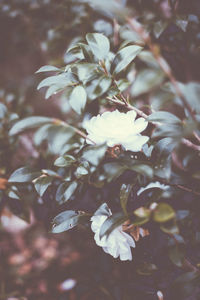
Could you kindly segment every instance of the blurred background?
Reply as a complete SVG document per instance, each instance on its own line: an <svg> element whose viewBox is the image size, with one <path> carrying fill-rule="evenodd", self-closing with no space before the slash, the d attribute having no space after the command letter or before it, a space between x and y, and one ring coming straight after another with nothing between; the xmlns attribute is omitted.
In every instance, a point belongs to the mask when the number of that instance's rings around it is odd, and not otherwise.
<svg viewBox="0 0 200 300"><path fill-rule="evenodd" d="M54 235L49 233L52 217L56 215L59 211L54 202L50 190L44 195L43 200L44 205L33 201L34 196L27 191L26 203L20 203L15 199L5 197L2 192L0 203L1 213L0 238L0 300L62 300L113 299L118 300L141 299L150 300L159 299L156 292L160 289L166 290L166 299L177 299L167 289L180 272L170 266L166 275L164 266L168 264L167 260L162 262L158 260L156 251L152 252L152 243L156 243L161 252L165 253L164 245L166 241L166 236L156 236L151 237L151 251L149 251L150 243L148 239L142 241L136 250L136 256L140 258L140 249L147 249L142 255L149 258L149 266L142 264L142 259L132 263L115 261L96 246L90 231L84 228L74 229L70 232ZM7 108L7 115L5 120L1 122L0 133L0 171L1 177L8 177L14 170L22 165L31 164L42 166L47 169L53 160L43 152L39 154L32 142L32 133L23 134L17 141L8 139L7 132L16 118L21 118L32 115L41 115L64 119L74 118L62 104L61 95L52 96L48 103L44 98L44 91L37 91L37 84L45 77L34 73L42 66L47 64L62 67L71 59L66 54L66 49L75 41L81 40L89 32L102 32L112 40L114 39L115 22L105 14L101 13L95 9L95 1L91 7L91 1L59 0L0 0L0 100ZM139 17L151 32L152 38L159 46L164 56L170 65L177 79L183 82L191 80L196 81L200 80L200 56L199 52L200 42L200 0L182 0L178 1L156 0L123 0L122 4L137 12ZM157 267L150 261L156 262L163 268L155 273ZM4 184L0 181L0 190L4 191ZM137 268L137 280L132 270ZM176 18L171 8L176 9ZM95 191L89 191L90 195Z"/></svg>

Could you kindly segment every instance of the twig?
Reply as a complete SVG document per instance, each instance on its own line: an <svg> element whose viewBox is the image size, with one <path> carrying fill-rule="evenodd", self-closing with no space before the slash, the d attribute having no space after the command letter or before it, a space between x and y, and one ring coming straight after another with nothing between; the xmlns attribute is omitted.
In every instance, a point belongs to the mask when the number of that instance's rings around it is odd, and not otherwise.
<svg viewBox="0 0 200 300"><path fill-rule="evenodd" d="M148 118L148 115L147 115L143 112L137 108L127 103L127 104L119 100L111 98L112 97L106 97L108 100L117 105L123 106L124 107L128 109L129 110L134 110L137 114L146 119Z"/></svg>
<svg viewBox="0 0 200 300"><path fill-rule="evenodd" d="M92 144L96 145L96 143L94 141L87 137L87 135L85 133L69 124L61 120L57 119L53 119L53 123L57 125L60 125L65 127L72 128L77 134L81 136L85 139L90 140L88 141L92 142Z"/></svg>
<svg viewBox="0 0 200 300"><path fill-rule="evenodd" d="M188 147L189 147L195 150L196 151L200 151L200 146L193 143L189 140L185 138L182 138L182 143Z"/></svg>

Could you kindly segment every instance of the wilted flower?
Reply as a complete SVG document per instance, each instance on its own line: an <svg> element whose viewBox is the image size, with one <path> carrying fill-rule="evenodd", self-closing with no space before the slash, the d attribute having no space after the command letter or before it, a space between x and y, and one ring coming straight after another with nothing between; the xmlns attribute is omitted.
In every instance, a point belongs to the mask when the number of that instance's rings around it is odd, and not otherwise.
<svg viewBox="0 0 200 300"><path fill-rule="evenodd" d="M149 139L149 137L139 134L147 127L148 123L144 118L139 118L135 121L136 115L136 111L130 111L126 113L122 113L117 110L112 112L105 112L101 115L98 115L85 122L84 126L88 133L88 139L86 140L88 144L91 144L90 140L94 141L97 144L101 144L106 143L108 147L113 147L116 145L121 145L127 150L135 152L141 151L142 147Z"/></svg>
<svg viewBox="0 0 200 300"><path fill-rule="evenodd" d="M122 225L116 228L112 231L108 237L104 236L100 239L100 231L101 227L104 222L108 217L109 216L103 215L96 215L91 218L92 223L91 226L92 230L95 234L94 238L96 242L97 245L102 247L105 252L111 255L116 259L119 255L121 261L129 260L133 260L132 259L131 247L135 247L135 242L131 236L122 230ZM142 232L139 233L142 235Z"/></svg>

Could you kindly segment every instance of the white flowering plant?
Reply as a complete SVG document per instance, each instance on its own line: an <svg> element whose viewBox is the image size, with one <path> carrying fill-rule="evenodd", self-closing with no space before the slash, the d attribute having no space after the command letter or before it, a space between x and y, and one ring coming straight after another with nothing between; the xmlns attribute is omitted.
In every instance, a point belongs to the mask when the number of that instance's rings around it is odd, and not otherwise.
<svg viewBox="0 0 200 300"><path fill-rule="evenodd" d="M134 265L138 277L159 273L153 248L159 248L159 237L164 240L162 247L167 249L167 262L190 275L193 286L199 285L199 252L195 258L185 256L190 252L190 245L199 243L198 199L200 195L199 181L200 149L200 84L195 81L184 83L177 81L169 62L162 55L162 50L155 41L156 36L152 36L151 26L146 30L143 22L113 0L111 5L103 0L101 6L98 1L85 1L92 6L97 2L96 8L109 20L115 17L112 37L101 32L92 32L78 40L73 40L69 46L62 66L48 65L42 67L35 73L51 75L42 79L38 86L38 90L45 88L45 99L56 97L62 114L61 118L42 116L32 116L12 122L9 131L9 139L15 139L26 130L34 130L33 142L42 157L48 157L41 168L39 163L35 168L28 166L22 167L14 171L6 182L0 181L4 191L7 187L7 196L19 200L31 192L33 200L42 205L47 197L54 205L49 217L53 224L51 230L54 234L72 230L76 225L82 230L89 230L96 244L104 252L119 261L128 261ZM163 299L159 290L159 300ZM142 248L143 255L137 251ZM150 246L150 253L145 249Z"/></svg>

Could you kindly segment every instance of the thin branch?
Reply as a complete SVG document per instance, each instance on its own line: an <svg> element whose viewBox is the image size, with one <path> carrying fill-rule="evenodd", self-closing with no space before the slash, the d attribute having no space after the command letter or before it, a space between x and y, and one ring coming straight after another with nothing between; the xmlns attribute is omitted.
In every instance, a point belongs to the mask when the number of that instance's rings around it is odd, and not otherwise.
<svg viewBox="0 0 200 300"><path fill-rule="evenodd" d="M87 137L87 135L85 133L69 124L68 123L58 119L53 119L53 122L55 125L59 125L73 129L76 133L85 139L90 140L88 141L92 142L92 144L96 145L96 143L94 141Z"/></svg>
<svg viewBox="0 0 200 300"><path fill-rule="evenodd" d="M133 110L140 116L146 119L148 118L148 115L147 115L143 112L137 108L127 103L127 104L121 101L116 98L114 99L110 97L106 97L106 99L107 99L113 103L117 105L123 106L124 107L129 110Z"/></svg>
<svg viewBox="0 0 200 300"><path fill-rule="evenodd" d="M195 150L196 151L200 151L200 146L193 143L189 140L188 139L182 138L182 143L188 147L189 147Z"/></svg>

